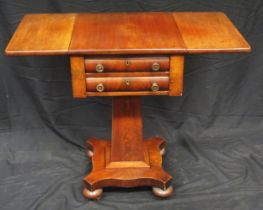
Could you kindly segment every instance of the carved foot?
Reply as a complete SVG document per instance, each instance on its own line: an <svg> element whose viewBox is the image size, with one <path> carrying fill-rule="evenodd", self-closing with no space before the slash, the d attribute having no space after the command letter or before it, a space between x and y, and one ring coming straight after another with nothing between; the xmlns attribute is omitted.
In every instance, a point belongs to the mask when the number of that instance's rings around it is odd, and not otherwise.
<svg viewBox="0 0 263 210"><path fill-rule="evenodd" d="M171 186L167 187L169 188L163 189L157 187L153 187L152 190L154 195L158 197L165 198L166 198L172 195L173 191L173 187Z"/></svg>
<svg viewBox="0 0 263 210"><path fill-rule="evenodd" d="M83 195L84 197L89 199L98 200L100 199L103 192L103 190L101 189L97 189L93 191L91 191L84 187L83 191Z"/></svg>

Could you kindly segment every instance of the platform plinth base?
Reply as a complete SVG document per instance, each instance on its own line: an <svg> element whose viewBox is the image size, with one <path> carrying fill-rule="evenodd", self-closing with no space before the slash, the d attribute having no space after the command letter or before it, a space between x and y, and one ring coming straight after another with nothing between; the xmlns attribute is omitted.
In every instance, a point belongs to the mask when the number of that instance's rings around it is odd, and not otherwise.
<svg viewBox="0 0 263 210"><path fill-rule="evenodd" d="M92 172L84 178L85 186L82 194L87 198L96 199L101 196L103 187L122 187L129 188L127 187L149 186L153 187L153 192L156 196L163 197L167 197L171 195L173 190L171 185L172 177L162 169L162 155L165 145L165 141L159 137L154 137L147 140L143 141L143 145L146 162L142 163L144 161L123 161L126 163L116 162L112 162L110 158L111 156L111 141L105 140L99 140L92 138L87 141L87 156L92 159ZM100 192L97 192L98 188Z"/></svg>
<svg viewBox="0 0 263 210"><path fill-rule="evenodd" d="M144 141L142 130L143 126L141 108L141 101L140 97L125 97L113 97L112 118L112 141L92 138L87 141L87 156L91 158L92 162L92 172L84 178L85 186L83 190L83 194L86 198L93 199L97 199L101 196L103 187L124 187L126 188L144 186L149 186L153 188L153 192L156 196L164 198L170 196L173 190L171 185L172 177L162 169L162 157L165 152L165 141L159 137L154 137Z"/></svg>

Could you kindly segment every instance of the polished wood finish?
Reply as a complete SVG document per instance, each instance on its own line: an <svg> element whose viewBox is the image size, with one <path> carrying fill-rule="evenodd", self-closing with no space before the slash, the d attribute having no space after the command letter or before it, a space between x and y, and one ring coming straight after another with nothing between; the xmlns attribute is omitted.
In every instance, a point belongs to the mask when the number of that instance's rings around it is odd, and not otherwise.
<svg viewBox="0 0 263 210"><path fill-rule="evenodd" d="M71 44L69 49L70 53L85 54L127 54L162 53L167 52L171 49L176 49L177 52L185 52L185 48L184 44L180 38L180 33L174 21L172 14L168 13L98 13L96 14L79 14L76 20Z"/></svg>
<svg viewBox="0 0 263 210"><path fill-rule="evenodd" d="M170 196L171 196L171 195L173 192L173 187L171 186L167 187L169 188L162 189L157 187L153 187L153 190L152 188L154 195L155 195L162 198L166 198Z"/></svg>
<svg viewBox="0 0 263 210"><path fill-rule="evenodd" d="M45 55L68 54L103 55L108 54L121 55L142 55L157 54L162 55L167 54L190 53L207 53L230 52L249 52L251 49L249 45L224 13L218 12L153 12L139 13L91 13L69 14L49 14L27 15L24 17L16 32L12 38L5 52L9 55Z"/></svg>
<svg viewBox="0 0 263 210"><path fill-rule="evenodd" d="M109 77L153 77L158 76L162 77L164 76L169 77L170 73L169 71L163 71L161 72L133 72L135 73L127 72L123 72L105 73L86 73L86 77L89 78L94 77L98 78Z"/></svg>
<svg viewBox="0 0 263 210"><path fill-rule="evenodd" d="M103 72L142 72L153 71L152 66L153 64L158 63L160 66L160 70L157 71L165 71L169 70L169 57L146 57L148 56L142 57L132 57L128 56L130 57L107 57L91 58L87 57L85 60L85 68L86 72L97 72L96 70L96 66L100 64L103 65L104 69Z"/></svg>
<svg viewBox="0 0 263 210"><path fill-rule="evenodd" d="M172 177L162 169L162 157L165 146L165 141L159 137L154 137L147 140L143 141L141 105L140 97L116 97L113 99L112 116L112 141L104 140L92 138L87 141L87 156L92 158L92 171L84 178L85 186L83 192L84 196L91 199L96 199L101 196L102 188L111 186L124 187L151 186L155 187L153 190L154 194L160 194L160 197L167 197L171 195L172 191L170 187Z"/></svg>
<svg viewBox="0 0 263 210"><path fill-rule="evenodd" d="M95 200L99 200L101 198L103 191L103 189L99 188L101 189L97 189L93 191L88 190L86 187L84 187L83 192L83 196L86 198ZM158 191L160 191L159 188Z"/></svg>
<svg viewBox="0 0 263 210"><path fill-rule="evenodd" d="M170 61L170 71L169 90L169 95L172 96L182 96L183 90L183 82L184 64L184 56L180 55L175 55L177 56L171 56Z"/></svg>
<svg viewBox="0 0 263 210"><path fill-rule="evenodd" d="M147 154L144 153L143 143L142 124L141 104L140 97L114 97L113 99L112 118L113 116L112 127L112 134L111 153L110 160L112 165L124 165L128 162L133 162L133 166L137 165L137 167L149 167L146 158Z"/></svg>
<svg viewBox="0 0 263 210"><path fill-rule="evenodd" d="M71 69L72 83L73 97L78 98L85 98L86 96L86 78L84 64L84 57L82 56L72 56L70 57Z"/></svg>
<svg viewBox="0 0 263 210"><path fill-rule="evenodd" d="M130 72L99 73L85 73L84 62L84 57L80 55L70 56L71 63L72 85L73 93L73 97L78 98L83 98L91 96L127 96L160 95L168 95L169 83L169 72ZM150 89L153 83L157 83L160 87L159 91L154 92ZM97 92L96 86L101 83L104 85L105 89L103 92Z"/></svg>
<svg viewBox="0 0 263 210"><path fill-rule="evenodd" d="M106 163L108 162L107 158L111 152L111 141L99 139L92 138L87 141L87 150L92 150L95 154L91 157L93 167L91 172L84 178L85 186L89 191L94 191L97 189L108 187L132 187L147 186L151 186L165 190L170 186L172 181L172 177L168 173L163 170L162 165L162 156L159 151L166 145L163 139L159 137L154 137L143 141L143 147L145 152L148 156L149 162L149 167L137 167L129 166L131 167L107 168Z"/></svg>
<svg viewBox="0 0 263 210"><path fill-rule="evenodd" d="M224 13L220 12L175 12L173 15L175 19L177 25L188 53L204 53L241 52L248 52L251 50L249 45L239 32L227 17Z"/></svg>
<svg viewBox="0 0 263 210"><path fill-rule="evenodd" d="M117 91L115 92L126 91L151 91L151 87L155 82L159 87L160 92L161 91L170 89L169 88L169 77L167 76L148 76L138 77L134 76L130 77L116 77L110 76L112 77L92 77L94 78L88 77L86 79L86 84L87 92L98 92L95 87L99 84L101 84L105 87L103 92L112 92Z"/></svg>
<svg viewBox="0 0 263 210"><path fill-rule="evenodd" d="M169 95L169 91L159 91L155 92L151 91L123 91L121 92L88 92L86 93L87 97L96 96L96 97L101 96L106 96L110 97L115 96L152 96L160 96Z"/></svg>
<svg viewBox="0 0 263 210"><path fill-rule="evenodd" d="M73 28L75 20L76 14L30 14L24 16L23 20L22 20L8 45L6 49L6 54L11 55L54 55L67 54L71 39L72 35Z"/></svg>
<svg viewBox="0 0 263 210"><path fill-rule="evenodd" d="M84 178L85 186L82 193L88 199L98 199L102 194L104 187L114 186L121 187L151 186L154 194L160 197L169 197L173 191L171 184L172 177L162 169L162 156L165 151L165 141L159 137L154 137L143 141L140 96L149 95L159 95L181 96L183 89L184 56L188 53L248 52L252 49L224 13L216 12L149 12L145 13L98 13L66 14L48 14L26 15L9 43L5 51L7 55L47 55L70 54L73 96L77 98L83 98L91 96L118 96L113 99L112 130L112 141L90 138L87 143L87 156L92 159L92 172ZM157 72L152 70L153 62L161 65ZM159 90L155 92L151 90L152 86L156 87L156 82L159 86Z"/></svg>

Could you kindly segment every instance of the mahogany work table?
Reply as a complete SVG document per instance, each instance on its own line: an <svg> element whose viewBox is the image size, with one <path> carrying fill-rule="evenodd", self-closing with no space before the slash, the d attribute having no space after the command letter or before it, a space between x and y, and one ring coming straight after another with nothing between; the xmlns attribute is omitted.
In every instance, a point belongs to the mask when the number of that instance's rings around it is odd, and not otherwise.
<svg viewBox="0 0 263 210"><path fill-rule="evenodd" d="M153 137L143 141L141 105L139 96L156 95L181 96L183 87L184 54L193 53L237 53L250 51L249 45L224 13L216 12L150 12L146 13L97 13L65 14L31 14L25 15L13 36L6 49L6 54L15 56L36 55L69 55L71 64L73 98L84 98L94 96L113 96L112 131L112 141L90 138L87 142L87 155L92 161L92 171L84 178L85 186L82 194L89 199L98 199L101 195L104 187L114 186L121 187L151 186L154 194L160 197L167 197L171 195L173 190L171 183L172 177L162 169L162 156L165 151L165 141L160 137Z"/></svg>

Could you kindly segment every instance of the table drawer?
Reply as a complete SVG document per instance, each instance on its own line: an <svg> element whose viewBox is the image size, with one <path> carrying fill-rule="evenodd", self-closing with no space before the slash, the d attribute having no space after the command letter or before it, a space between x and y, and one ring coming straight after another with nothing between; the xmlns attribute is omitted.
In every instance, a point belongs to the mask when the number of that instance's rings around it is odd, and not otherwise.
<svg viewBox="0 0 263 210"><path fill-rule="evenodd" d="M108 57L102 58L104 57L96 58L90 58L86 57L85 60L85 71L88 72L100 72L98 73L105 72L147 72L151 71L156 72L161 71L165 71L169 70L169 57L118 57L110 58L112 57Z"/></svg>
<svg viewBox="0 0 263 210"><path fill-rule="evenodd" d="M149 91L156 92L166 90L170 89L169 88L169 77L167 76L144 76L140 77L134 76L128 76L122 77L112 76L110 77L87 77L86 80L86 86L87 92L111 92L132 91Z"/></svg>
<svg viewBox="0 0 263 210"><path fill-rule="evenodd" d="M70 57L71 61L72 85L73 91L73 96L76 98L84 98L92 96L147 96L152 95L159 96L157 95L182 96L183 80L183 76L184 56L180 55L173 55L168 58L164 56L159 56L159 57L151 55L143 57L135 56L124 56L102 55L95 58L95 56L73 55ZM128 58L136 60L135 64L140 62L137 60L146 61L147 65L143 64L144 67L148 65L147 68L140 68L131 70L132 68L128 68L120 70L117 64L115 69L110 65L111 68L106 68L107 72L100 72L94 71L95 67L92 71L87 71L85 66L88 62L87 60L95 62L95 60L103 61L110 64L120 60L123 62L123 58ZM152 58L155 60L164 61L165 65L160 65L160 71L154 71L150 70L149 64ZM167 70L163 70L167 68Z"/></svg>

